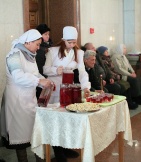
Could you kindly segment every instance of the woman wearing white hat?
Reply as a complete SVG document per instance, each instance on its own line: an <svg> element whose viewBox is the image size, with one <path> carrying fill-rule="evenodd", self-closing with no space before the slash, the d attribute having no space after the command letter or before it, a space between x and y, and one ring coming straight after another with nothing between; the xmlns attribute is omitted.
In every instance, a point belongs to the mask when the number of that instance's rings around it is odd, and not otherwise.
<svg viewBox="0 0 141 162"><path fill-rule="evenodd" d="M49 48L49 51L46 56L46 62L43 68L43 72L46 76L47 74L49 78L54 81L56 86L56 90L53 94L50 100L50 102L54 103L59 101L60 84L62 83L62 77L63 69L68 68L73 69L73 70L78 68L80 76L79 78L81 85L81 89L84 90L84 95L88 95L90 91L89 92L90 87L90 83L89 81L87 72L85 70L83 59L84 52L78 48L77 44L77 40L78 34L76 28L71 26L67 26L63 28L63 37L60 43L57 44L57 46Z"/></svg>
<svg viewBox="0 0 141 162"><path fill-rule="evenodd" d="M6 115L1 114L2 119L5 115L5 123L2 123L2 135L4 139L6 147L10 149L16 149L16 153L18 158L18 162L28 162L27 158L26 149L30 144L35 114L35 108L37 104L36 93L36 87L39 86L46 87L46 88L50 86L52 82L48 79L45 78L39 74L35 58L36 52L39 48L42 40L42 36L36 29L31 29L23 34L19 39L14 41L13 45L11 50L6 57L6 71L7 81L5 90L3 98L2 111ZM36 161L41 162L42 160L36 156ZM6 124L5 128L4 124Z"/></svg>
<svg viewBox="0 0 141 162"><path fill-rule="evenodd" d="M90 83L89 81L87 72L85 70L83 59L84 52L78 48L77 43L78 32L77 31L75 27L69 26L67 26L63 28L63 37L60 43L57 44L57 46L49 48L49 51L46 56L46 62L43 68L43 73L46 75L48 75L48 78L52 80L55 83L56 87L56 91L54 92L53 93L50 99L50 103L54 103L59 102L60 94L60 84L62 84L62 77L63 69L67 68L74 69L72 70L77 69L79 70L79 79L81 84L81 88L84 92L84 96L88 96L90 92L89 90L90 88ZM65 153L63 156L63 151L61 151L61 147L60 146L57 150L57 147L53 147L57 161L58 162L67 162L67 158L65 156L67 151L68 154L72 152L70 150L70 152L66 149L64 149L64 153ZM59 155L61 154L62 156Z"/></svg>

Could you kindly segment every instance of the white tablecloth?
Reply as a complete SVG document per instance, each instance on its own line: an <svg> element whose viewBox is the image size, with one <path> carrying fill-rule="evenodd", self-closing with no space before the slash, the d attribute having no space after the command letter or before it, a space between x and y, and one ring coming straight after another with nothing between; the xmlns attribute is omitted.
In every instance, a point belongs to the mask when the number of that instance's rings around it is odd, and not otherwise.
<svg viewBox="0 0 141 162"><path fill-rule="evenodd" d="M34 127L33 132L31 149L35 153L42 158L44 158L44 144L49 144L52 146L61 146L65 148L75 148L80 149L84 148L83 158L83 162L95 162L94 156L103 150L114 140L119 131L124 131L124 139L128 141L128 144L132 145L132 136L130 118L129 111L126 100L124 100L114 105L107 107L102 108L101 110L93 113L75 113L66 111L64 108L53 109L47 108L41 108L37 107L37 111L36 114Z"/></svg>

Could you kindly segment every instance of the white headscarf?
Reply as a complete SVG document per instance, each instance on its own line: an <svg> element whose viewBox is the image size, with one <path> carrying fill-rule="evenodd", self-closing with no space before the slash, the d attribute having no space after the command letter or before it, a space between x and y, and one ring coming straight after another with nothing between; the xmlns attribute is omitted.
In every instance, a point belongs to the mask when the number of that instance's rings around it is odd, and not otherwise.
<svg viewBox="0 0 141 162"><path fill-rule="evenodd" d="M125 55L124 54L123 51L124 53L123 48L126 46L124 44L119 44L115 49L115 54L121 55Z"/></svg>
<svg viewBox="0 0 141 162"><path fill-rule="evenodd" d="M12 49L16 46L14 45L20 44L18 43L25 44L25 42L31 42L37 40L43 36L38 32L39 31L35 29L31 29L27 31L26 31L23 35L18 38L20 39L15 39L12 43Z"/></svg>

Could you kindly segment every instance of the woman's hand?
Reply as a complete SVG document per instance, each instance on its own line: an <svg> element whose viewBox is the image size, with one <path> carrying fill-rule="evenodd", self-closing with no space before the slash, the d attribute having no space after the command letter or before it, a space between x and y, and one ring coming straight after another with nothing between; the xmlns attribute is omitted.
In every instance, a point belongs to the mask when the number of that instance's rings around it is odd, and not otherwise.
<svg viewBox="0 0 141 162"><path fill-rule="evenodd" d="M82 91L84 91L84 98L91 96L90 95L90 90L87 88L86 88Z"/></svg>
<svg viewBox="0 0 141 162"><path fill-rule="evenodd" d="M57 69L57 74L60 75L63 73L63 66L59 66Z"/></svg>
<svg viewBox="0 0 141 162"><path fill-rule="evenodd" d="M43 87L43 88L47 88L51 86L52 85L54 85L54 83L48 79L40 79L39 81L39 85Z"/></svg>
<svg viewBox="0 0 141 162"><path fill-rule="evenodd" d="M132 72L131 77L136 78L136 74L134 72L133 74Z"/></svg>

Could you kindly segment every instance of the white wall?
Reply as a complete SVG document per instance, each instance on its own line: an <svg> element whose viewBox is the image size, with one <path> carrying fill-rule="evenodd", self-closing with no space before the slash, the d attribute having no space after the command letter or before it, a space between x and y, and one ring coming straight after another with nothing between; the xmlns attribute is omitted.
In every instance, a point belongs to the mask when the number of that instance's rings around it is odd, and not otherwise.
<svg viewBox="0 0 141 162"><path fill-rule="evenodd" d="M141 31L141 17L140 19L141 13L141 1L139 0L124 0L124 41L128 48L129 53L136 53L140 51L141 53L141 33L140 35Z"/></svg>
<svg viewBox="0 0 141 162"><path fill-rule="evenodd" d="M87 42L93 42L93 43L95 46L96 47L103 45L109 47L109 48L114 45L119 43L123 42L123 4L122 0L80 0L81 18L81 35L82 45L83 45ZM91 27L95 29L95 30L94 34L90 34L89 31L89 30ZM109 39L112 38L112 40Z"/></svg>
<svg viewBox="0 0 141 162"><path fill-rule="evenodd" d="M135 47L135 0L124 0L123 8L124 14L124 42L126 45L129 51L134 51Z"/></svg>
<svg viewBox="0 0 141 162"><path fill-rule="evenodd" d="M90 0L84 1L86 0L80 0L81 18L81 41L83 46L86 42L92 42L95 46L96 47L103 45L108 47L109 49L113 46L117 44L124 43L127 47L127 52L131 53L135 53L139 51L141 52L141 17L140 19L141 11L141 0ZM95 33L90 35L89 30L91 27L95 29ZM114 38L110 41L109 37Z"/></svg>
<svg viewBox="0 0 141 162"><path fill-rule="evenodd" d="M9 52L11 45L12 40L19 37L23 32L23 11L22 0L0 0L0 102L1 104L1 99L3 92L5 84L5 57L8 52Z"/></svg>

